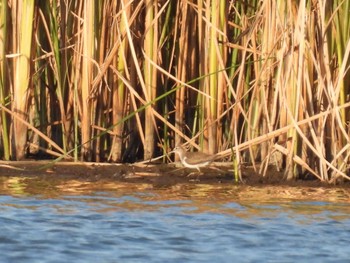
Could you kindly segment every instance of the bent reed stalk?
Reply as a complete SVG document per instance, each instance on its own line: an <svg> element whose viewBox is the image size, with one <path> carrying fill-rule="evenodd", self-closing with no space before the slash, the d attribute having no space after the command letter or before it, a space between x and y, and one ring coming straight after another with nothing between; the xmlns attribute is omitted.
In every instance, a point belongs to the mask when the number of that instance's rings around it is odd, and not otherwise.
<svg viewBox="0 0 350 263"><path fill-rule="evenodd" d="M241 163L248 162L264 177L271 165L284 172L286 179L311 178L332 182L342 179L348 180L350 175L350 75L349 71L350 33L349 0L323 1L260 1L252 0L244 2L216 0L178 1L155 0L139 1L126 0L118 1L28 1L0 1L0 119L0 157L5 160L22 159L29 155L40 157L49 154L75 160L125 162L150 159L168 152L174 145L186 143L192 149L198 149L208 153L218 153L234 164L236 180L241 177Z"/></svg>

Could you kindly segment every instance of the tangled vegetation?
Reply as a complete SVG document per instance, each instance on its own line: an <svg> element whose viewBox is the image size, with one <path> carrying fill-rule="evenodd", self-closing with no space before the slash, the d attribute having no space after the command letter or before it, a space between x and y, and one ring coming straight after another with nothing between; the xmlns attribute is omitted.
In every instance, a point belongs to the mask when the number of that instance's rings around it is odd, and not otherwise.
<svg viewBox="0 0 350 263"><path fill-rule="evenodd" d="M172 1L168 0L118 1L69 0L65 1L0 0L0 59L1 159L24 159L28 154L45 155L74 160L128 162L164 155L177 144L187 143L191 148L219 154L230 159L239 175L242 162L260 163L259 170L264 176L268 165L273 164L284 171L287 179L311 176L331 182L339 178L349 179L350 135L350 80L349 67L350 37L350 0L227 1L223 0Z"/></svg>

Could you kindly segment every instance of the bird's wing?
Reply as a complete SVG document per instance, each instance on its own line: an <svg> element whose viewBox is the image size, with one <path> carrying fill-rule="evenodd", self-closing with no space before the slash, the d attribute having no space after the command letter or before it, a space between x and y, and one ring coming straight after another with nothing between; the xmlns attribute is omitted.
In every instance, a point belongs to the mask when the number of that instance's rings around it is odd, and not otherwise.
<svg viewBox="0 0 350 263"><path fill-rule="evenodd" d="M187 155L186 162L189 164L193 164L193 165L204 162L210 162L214 160L215 156L200 152L188 152Z"/></svg>

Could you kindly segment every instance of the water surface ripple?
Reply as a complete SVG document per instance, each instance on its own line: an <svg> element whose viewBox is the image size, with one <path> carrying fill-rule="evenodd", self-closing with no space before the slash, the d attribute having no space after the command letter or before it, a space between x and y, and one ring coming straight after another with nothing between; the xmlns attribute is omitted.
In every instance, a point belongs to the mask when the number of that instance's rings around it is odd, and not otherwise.
<svg viewBox="0 0 350 263"><path fill-rule="evenodd" d="M0 196L0 262L6 262L232 262L349 262L350 254L348 246L350 242L350 214L349 204L342 199L334 201L298 200L291 198L276 200L272 198L250 198L251 190L244 195L250 197L245 199L234 194L235 188L231 188L221 195L213 195L210 190L196 196L189 193L176 193L175 189L152 189L140 191L92 191L87 194L69 194L53 197L38 195L12 195L4 194ZM252 189L258 193L262 189Z"/></svg>

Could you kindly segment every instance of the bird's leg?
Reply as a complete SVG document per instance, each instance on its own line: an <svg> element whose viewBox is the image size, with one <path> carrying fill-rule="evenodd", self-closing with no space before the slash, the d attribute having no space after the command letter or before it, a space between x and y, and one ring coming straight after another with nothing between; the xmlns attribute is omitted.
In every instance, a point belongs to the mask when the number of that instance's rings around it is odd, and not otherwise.
<svg viewBox="0 0 350 263"><path fill-rule="evenodd" d="M186 176L189 177L193 175L196 175L196 178L194 179L190 179L190 181L196 182L200 182L200 178L199 180L200 175L201 175L203 174L200 169L201 168L197 167L195 168L199 171L197 172L192 172Z"/></svg>
<svg viewBox="0 0 350 263"><path fill-rule="evenodd" d="M191 177L193 175L197 173L195 172L190 172L187 176L187 177Z"/></svg>

